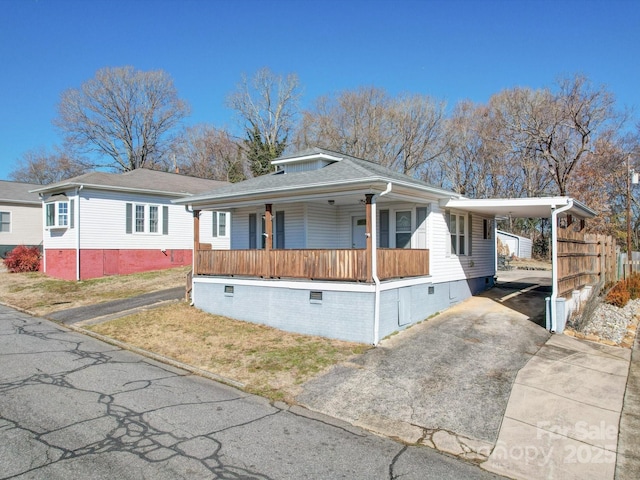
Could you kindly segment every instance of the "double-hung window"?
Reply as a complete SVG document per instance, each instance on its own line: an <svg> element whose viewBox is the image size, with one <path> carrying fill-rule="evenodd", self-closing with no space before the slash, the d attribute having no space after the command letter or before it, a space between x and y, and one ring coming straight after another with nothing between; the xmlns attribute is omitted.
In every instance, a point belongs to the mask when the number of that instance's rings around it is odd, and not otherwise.
<svg viewBox="0 0 640 480"><path fill-rule="evenodd" d="M411 248L412 225L411 216L411 211L396 211L396 248Z"/></svg>
<svg viewBox="0 0 640 480"><path fill-rule="evenodd" d="M10 222L11 218L11 213L9 212L0 212L0 233L10 233L11 229L11 224Z"/></svg>
<svg viewBox="0 0 640 480"><path fill-rule="evenodd" d="M449 228L451 247L451 254L456 255L466 255L467 236L466 231L467 227L466 222L466 215L450 213L449 216Z"/></svg>
<svg viewBox="0 0 640 480"><path fill-rule="evenodd" d="M227 236L227 212L212 212L212 225L213 223L212 231L212 235L214 238Z"/></svg>
<svg viewBox="0 0 640 480"><path fill-rule="evenodd" d="M160 234L167 235L168 231L169 215L168 206L126 203L126 234L134 233L145 234Z"/></svg>

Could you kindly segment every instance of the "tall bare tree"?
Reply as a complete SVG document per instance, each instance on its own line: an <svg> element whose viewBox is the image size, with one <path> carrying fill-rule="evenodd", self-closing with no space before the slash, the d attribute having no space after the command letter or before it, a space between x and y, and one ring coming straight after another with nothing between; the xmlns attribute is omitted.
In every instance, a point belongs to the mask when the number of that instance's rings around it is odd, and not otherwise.
<svg viewBox="0 0 640 480"><path fill-rule="evenodd" d="M444 152L447 146L443 128L444 124L444 103L425 96L415 95L403 95L391 98L384 90L374 87L367 87L340 92L336 97L323 96L317 100L313 110L304 112L302 122L295 140L296 147L318 146L343 152L350 155L371 160L405 173L418 176L424 172L424 167Z"/></svg>
<svg viewBox="0 0 640 480"><path fill-rule="evenodd" d="M24 153L14 169L9 175L11 179L19 182L39 184L45 185L63 180L86 173L89 169L85 164L67 152L58 149L52 153L42 148L33 150Z"/></svg>
<svg viewBox="0 0 640 480"><path fill-rule="evenodd" d="M280 155L286 147L291 133L295 125L301 93L299 80L297 74L279 75L266 68L262 68L250 79L244 74L236 90L227 97L227 105L237 112L246 136L245 148L252 171L255 176L270 172L270 161Z"/></svg>
<svg viewBox="0 0 640 480"><path fill-rule="evenodd" d="M64 91L58 106L58 116L53 123L63 132L68 145L84 153L93 153L109 158L108 162L98 161L96 166L110 166L122 171L152 166L162 158L170 143L172 133L189 111L188 105L179 98L171 77L165 71L141 71L126 67L103 68L96 73L95 77L83 83L81 87Z"/></svg>
<svg viewBox="0 0 640 480"><path fill-rule="evenodd" d="M528 159L543 162L556 184L558 194L567 196L569 183L573 173L580 162L592 149L594 140L599 132L605 129L616 118L613 95L603 87L595 88L587 78L577 74L574 78L560 79L557 92L546 89L533 92L521 89L516 89L506 94L511 100L505 118L509 117L508 127L513 138L519 139L519 145L525 152Z"/></svg>
<svg viewBox="0 0 640 480"><path fill-rule="evenodd" d="M186 128L182 134L177 138L172 150L171 156L175 161L175 165L181 173L198 177L224 181L236 182L246 178L244 170L244 158L240 146L227 131L218 129L210 125L200 124Z"/></svg>

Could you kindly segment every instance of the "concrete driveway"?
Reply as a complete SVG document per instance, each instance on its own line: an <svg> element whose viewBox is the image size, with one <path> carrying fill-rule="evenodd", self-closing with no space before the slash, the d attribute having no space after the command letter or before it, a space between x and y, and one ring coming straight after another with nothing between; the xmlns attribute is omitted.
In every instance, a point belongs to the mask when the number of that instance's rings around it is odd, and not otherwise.
<svg viewBox="0 0 640 480"><path fill-rule="evenodd" d="M471 298L420 324L382 341L379 347L352 361L335 367L324 375L307 383L297 399L304 406L386 435L394 436L411 443L419 442L470 460L484 461L496 442L513 383L518 372L545 343L551 334L538 325L544 318L544 302L550 279L550 272L505 272L497 286L482 295Z"/></svg>

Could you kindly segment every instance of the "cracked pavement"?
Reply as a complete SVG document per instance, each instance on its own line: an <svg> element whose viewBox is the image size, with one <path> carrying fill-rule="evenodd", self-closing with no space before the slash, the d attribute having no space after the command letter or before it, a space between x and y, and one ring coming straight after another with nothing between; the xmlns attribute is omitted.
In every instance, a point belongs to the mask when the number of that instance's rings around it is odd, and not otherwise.
<svg viewBox="0 0 640 480"><path fill-rule="evenodd" d="M413 479L499 478L476 467L424 447L404 445L299 407L270 403L266 400L65 329L57 324L0 306L0 479L121 478L188 479L398 478Z"/></svg>

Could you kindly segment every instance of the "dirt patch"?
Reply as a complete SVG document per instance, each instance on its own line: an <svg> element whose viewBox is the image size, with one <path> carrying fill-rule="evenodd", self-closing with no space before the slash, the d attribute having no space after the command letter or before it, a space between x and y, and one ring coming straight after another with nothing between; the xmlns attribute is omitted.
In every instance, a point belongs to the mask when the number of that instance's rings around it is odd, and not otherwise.
<svg viewBox="0 0 640 480"><path fill-rule="evenodd" d="M244 383L248 391L277 400L292 401L299 392L301 384L331 366L370 348L366 345L323 338L289 333L269 327L235 320L205 313L184 303L179 303L89 327L93 331L211 372Z"/></svg>
<svg viewBox="0 0 640 480"><path fill-rule="evenodd" d="M32 312L37 315L46 315L56 311L113 300L132 297L142 294L169 288L186 285L186 275L188 267L179 268L128 275L105 277L83 281L68 281L51 278L41 273L9 273L5 270L0 272L0 301L19 308Z"/></svg>

